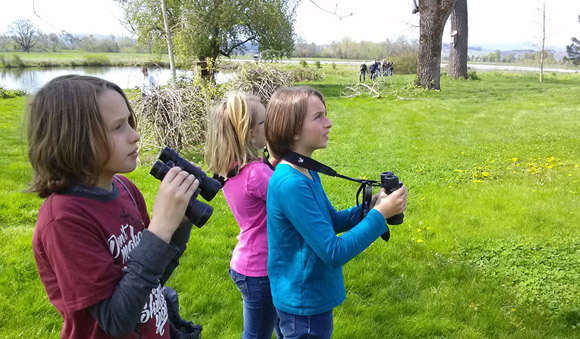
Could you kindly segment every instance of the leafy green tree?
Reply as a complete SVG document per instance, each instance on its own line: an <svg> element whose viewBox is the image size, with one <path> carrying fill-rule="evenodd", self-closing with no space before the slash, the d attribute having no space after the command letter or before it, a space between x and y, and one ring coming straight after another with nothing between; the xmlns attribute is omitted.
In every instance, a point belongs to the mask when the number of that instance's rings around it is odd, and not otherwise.
<svg viewBox="0 0 580 339"><path fill-rule="evenodd" d="M572 43L573 44L566 46L567 54L568 54L567 59L571 61L575 65L580 65L580 40L574 37L572 39L571 37Z"/></svg>
<svg viewBox="0 0 580 339"><path fill-rule="evenodd" d="M257 42L264 58L277 58L289 56L294 47L293 34L293 21L298 0L165 0L168 27L173 38L174 49L181 62L189 66L198 61L208 61L213 64L219 55L229 57L244 51L245 43ZM159 0L117 0L124 10L126 23L137 33L139 41L151 43L159 49L167 47L166 37L162 15L159 10L160 6Z"/></svg>

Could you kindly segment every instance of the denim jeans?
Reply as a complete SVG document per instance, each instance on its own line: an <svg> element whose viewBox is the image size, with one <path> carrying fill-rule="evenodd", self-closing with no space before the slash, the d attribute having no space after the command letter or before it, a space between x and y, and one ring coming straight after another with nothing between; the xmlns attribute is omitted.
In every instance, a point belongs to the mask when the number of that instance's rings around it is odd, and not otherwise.
<svg viewBox="0 0 580 339"><path fill-rule="evenodd" d="M243 303L243 311L244 327L242 339L271 339L273 331L275 330L277 338L282 339L279 327L279 319L272 301L269 278L267 276L261 277L249 277L241 274L230 268L229 273L231 278L237 286L242 295Z"/></svg>
<svg viewBox="0 0 580 339"><path fill-rule="evenodd" d="M333 310L318 315L306 316L296 315L277 310L278 315L280 319L280 329L285 339L330 339L333 331Z"/></svg>

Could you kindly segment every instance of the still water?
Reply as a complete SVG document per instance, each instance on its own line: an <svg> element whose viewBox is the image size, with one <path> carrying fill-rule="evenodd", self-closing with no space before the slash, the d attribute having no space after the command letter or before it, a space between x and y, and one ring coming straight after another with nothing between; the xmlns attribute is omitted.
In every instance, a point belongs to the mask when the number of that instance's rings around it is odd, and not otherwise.
<svg viewBox="0 0 580 339"><path fill-rule="evenodd" d="M45 84L56 77L68 74L90 75L105 79L114 83L125 89L140 87L143 80L143 76L140 68L136 67L72 67L68 68L20 68L0 69L0 87L7 89L17 89L24 90L28 93L33 93L39 89ZM171 73L170 69L158 69L150 69L150 72L154 77L158 85L163 85L168 83L171 77ZM233 73L225 73L221 72L216 75L216 83L223 83L228 81L233 77ZM177 76L184 75L188 77L192 77L192 71L187 71L177 70Z"/></svg>

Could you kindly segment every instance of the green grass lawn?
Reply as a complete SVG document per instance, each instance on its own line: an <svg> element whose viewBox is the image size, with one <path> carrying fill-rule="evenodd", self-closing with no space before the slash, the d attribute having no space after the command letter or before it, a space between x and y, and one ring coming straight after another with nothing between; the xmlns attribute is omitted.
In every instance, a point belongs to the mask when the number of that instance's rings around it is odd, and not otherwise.
<svg viewBox="0 0 580 339"><path fill-rule="evenodd" d="M534 74L482 73L477 81L453 81L443 77L440 91L427 92L411 88L412 76L388 77L381 100L372 97L342 98L339 93L357 77L356 69L324 67L326 81L309 84L324 92L332 125L328 149L315 152L315 158L347 176L378 179L381 172L392 169L408 187L408 205L403 225L391 226L391 242L378 241L344 267L347 301L334 310L334 338L574 338L580 337L580 120L580 75L547 75L542 85ZM58 338L61 318L48 301L36 271L30 242L40 199L23 193L30 176L21 129L25 98L0 100L0 145L6 154L0 166L0 259L0 337ZM226 272L239 230L221 194L211 202L215 213L203 228L195 229L180 265L168 283L179 292L182 317L204 325L203 338L240 338L242 330L242 298ZM323 176L323 186L337 209L354 205L357 184ZM159 182L148 174L152 156L146 154L137 170L129 175L141 189L151 209Z"/></svg>

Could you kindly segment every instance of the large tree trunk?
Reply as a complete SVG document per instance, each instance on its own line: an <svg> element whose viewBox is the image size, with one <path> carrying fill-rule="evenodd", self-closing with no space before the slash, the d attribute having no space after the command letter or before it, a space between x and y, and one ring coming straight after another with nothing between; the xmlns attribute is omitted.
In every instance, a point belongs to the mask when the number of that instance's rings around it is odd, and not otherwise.
<svg viewBox="0 0 580 339"><path fill-rule="evenodd" d="M420 31L419 50L417 70L417 81L420 86L429 89L440 89L440 67L441 57L442 35L444 27L453 7L454 0L420 0L419 4L420 20Z"/></svg>
<svg viewBox="0 0 580 339"><path fill-rule="evenodd" d="M468 39L468 21L467 0L456 0L451 15L451 39L448 70L448 76L456 79L462 77L467 78Z"/></svg>

